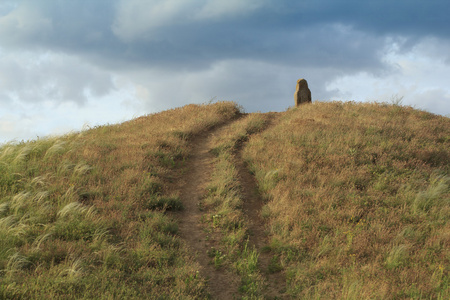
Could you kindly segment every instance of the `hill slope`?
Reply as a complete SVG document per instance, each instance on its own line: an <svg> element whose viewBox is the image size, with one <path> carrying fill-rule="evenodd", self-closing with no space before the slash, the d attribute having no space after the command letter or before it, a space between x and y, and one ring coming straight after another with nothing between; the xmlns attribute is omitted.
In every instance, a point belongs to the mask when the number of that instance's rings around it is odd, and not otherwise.
<svg viewBox="0 0 450 300"><path fill-rule="evenodd" d="M269 200L262 211L268 220L271 236L271 247L279 253L280 263L287 273L288 293L300 298L314 298L326 295L325 298L366 299L433 298L445 299L449 297L450 235L450 119L404 107L375 104L333 103L316 103L283 113L277 125L250 140L244 151L244 157L249 160L263 194Z"/></svg>
<svg viewBox="0 0 450 300"><path fill-rule="evenodd" d="M450 229L450 119L404 107L378 104L315 103L276 114L242 114L234 103L223 102L211 105L193 105L139 118L119 125L101 126L80 133L1 147L0 155L0 298L182 298L186 299L243 297L250 298L306 298L367 299L428 298L445 299L449 297Z"/></svg>

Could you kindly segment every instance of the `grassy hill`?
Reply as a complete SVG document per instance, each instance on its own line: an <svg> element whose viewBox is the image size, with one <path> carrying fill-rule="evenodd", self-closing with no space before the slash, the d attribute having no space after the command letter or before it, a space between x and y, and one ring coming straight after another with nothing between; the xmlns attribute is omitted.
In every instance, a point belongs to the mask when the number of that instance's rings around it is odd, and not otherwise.
<svg viewBox="0 0 450 300"><path fill-rule="evenodd" d="M206 105L192 105L138 118L122 124L102 126L64 136L6 145L0 148L0 298L194 299L234 297L248 299L450 299L450 119L399 105L340 103L314 103L274 114L243 114L236 104L228 102ZM195 226L187 219L194 215Z"/></svg>

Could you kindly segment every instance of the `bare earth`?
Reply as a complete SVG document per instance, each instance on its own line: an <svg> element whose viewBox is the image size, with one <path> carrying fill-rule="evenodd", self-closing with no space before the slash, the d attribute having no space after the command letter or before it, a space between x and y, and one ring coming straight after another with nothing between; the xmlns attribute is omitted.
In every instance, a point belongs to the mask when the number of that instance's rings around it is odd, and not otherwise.
<svg viewBox="0 0 450 300"><path fill-rule="evenodd" d="M201 224L202 213L199 209L199 202L205 190L213 169L213 155L209 153L209 136L219 128L197 136L193 141L192 155L186 165L186 171L183 175L180 181L181 187L181 194L180 196L184 206L184 210L179 215L179 233L196 255L196 258L201 267L200 272L202 276L208 279L209 292L213 299L234 299L238 294L238 289L239 280L237 276L225 270L218 270L210 263L211 259L208 257L207 252L216 241L212 238L206 239L206 235Z"/></svg>
<svg viewBox="0 0 450 300"><path fill-rule="evenodd" d="M250 234L249 241L251 247L255 247L260 253L258 261L261 273L265 276L267 284L267 289L265 292L266 297L270 299L284 299L283 291L285 290L285 277L283 273L269 273L268 269L272 255L270 252L264 251L260 251L269 244L264 221L261 216L261 209L264 203L259 194L256 181L254 177L249 171L238 152L236 162L236 166L239 173L240 181L242 187L242 191L244 199L244 211L247 217Z"/></svg>
<svg viewBox="0 0 450 300"><path fill-rule="evenodd" d="M219 126L196 137L191 141L192 145L191 156L184 168L185 172L177 182L177 187L180 192L180 197L184 206L184 210L176 214L179 221L179 231L180 235L195 254L195 258L201 267L200 272L202 276L208 279L208 288L212 299L237 299L241 297L238 291L239 279L235 274L223 269L216 269L211 263L211 258L207 256L207 251L219 243L219 238L212 235L207 235L202 226L201 221L202 213L199 209L199 202L205 193L207 184L210 179L213 169L214 156L209 153L210 147L209 142L212 135L217 133L222 126ZM285 288L285 276L281 272L269 274L268 268L272 254L260 250L269 244L264 221L261 216L261 208L264 204L258 193L256 181L241 158L240 147L235 154L235 164L239 174L239 179L242 189L242 194L244 202L244 211L248 219L250 235L250 246L256 248L260 254L259 261L261 273L265 276L267 284L264 296L268 299L285 299L283 292ZM231 122L224 126L230 126Z"/></svg>
<svg viewBox="0 0 450 300"><path fill-rule="evenodd" d="M266 224L261 215L261 210L264 204L264 200L260 196L258 189L256 178L250 172L246 164L242 158L241 154L242 144L235 153L235 164L238 172L244 201L243 206L244 212L247 217L250 235L249 240L251 247L255 247L260 254L258 259L260 272L265 276L267 284L265 295L267 299L287 299L287 296L282 293L285 291L285 274L280 272L270 273L268 270L272 254L267 251L262 251L264 247L269 246L269 240L267 236L267 231ZM276 121L275 114L271 113L269 126L273 126Z"/></svg>

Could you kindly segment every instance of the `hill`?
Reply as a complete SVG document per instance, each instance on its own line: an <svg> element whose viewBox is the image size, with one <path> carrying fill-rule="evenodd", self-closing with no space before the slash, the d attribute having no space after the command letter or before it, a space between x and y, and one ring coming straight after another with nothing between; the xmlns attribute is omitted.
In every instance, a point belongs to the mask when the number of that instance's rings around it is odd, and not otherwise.
<svg viewBox="0 0 450 300"><path fill-rule="evenodd" d="M142 117L121 124L102 126L64 136L6 145L0 148L0 298L191 299L215 298L277 299L411 299L448 299L450 295L449 279L450 261L450 119L399 105L330 102L305 105L280 113L244 114L235 103L221 102L208 105L192 105Z"/></svg>

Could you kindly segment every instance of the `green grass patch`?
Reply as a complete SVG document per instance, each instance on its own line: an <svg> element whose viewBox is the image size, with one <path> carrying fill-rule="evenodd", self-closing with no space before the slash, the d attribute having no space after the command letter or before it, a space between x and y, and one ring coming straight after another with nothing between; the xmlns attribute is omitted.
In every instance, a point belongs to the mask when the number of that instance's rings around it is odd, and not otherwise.
<svg viewBox="0 0 450 300"><path fill-rule="evenodd" d="M181 201L179 197L156 197L148 200L144 205L145 208L153 210L157 209L162 210L174 211L178 211L183 209L183 206Z"/></svg>

